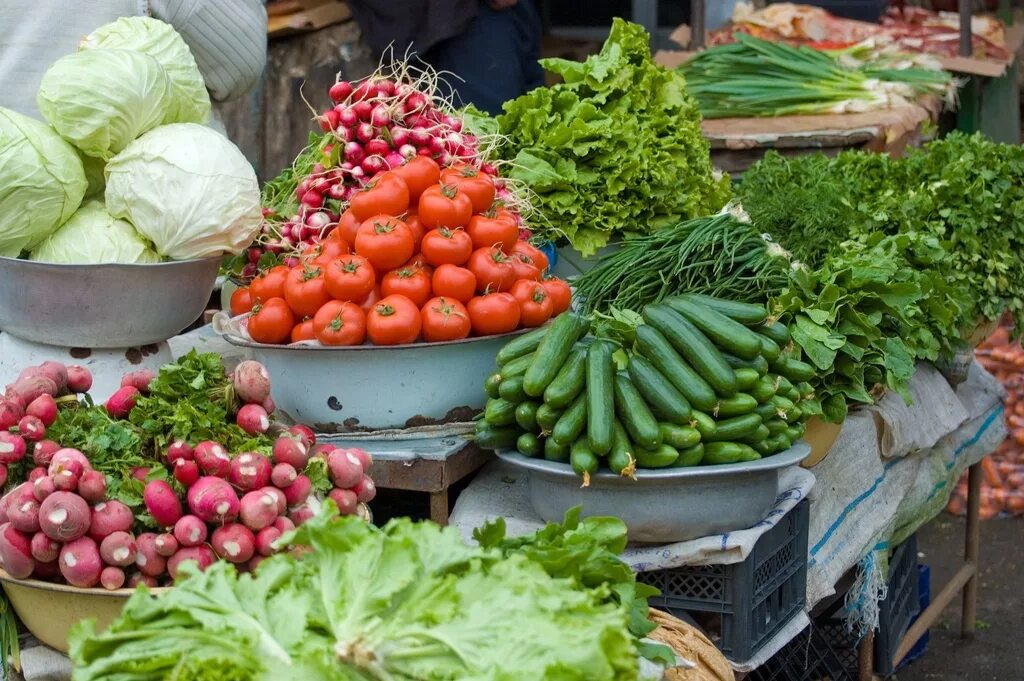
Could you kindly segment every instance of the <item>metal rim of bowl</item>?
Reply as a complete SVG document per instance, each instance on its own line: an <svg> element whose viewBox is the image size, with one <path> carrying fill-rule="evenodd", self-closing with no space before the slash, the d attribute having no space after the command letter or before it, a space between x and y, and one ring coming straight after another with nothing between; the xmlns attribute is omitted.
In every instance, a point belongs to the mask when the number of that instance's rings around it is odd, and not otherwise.
<svg viewBox="0 0 1024 681"><path fill-rule="evenodd" d="M136 592L136 588L127 588L123 587L115 590L109 590L101 587L83 588L65 584L60 584L34 579L22 579L14 578L0 567L0 582L9 583L16 586L55 593L62 593L86 596L105 596L126 599ZM172 587L146 587L151 594L157 594L169 591Z"/></svg>
<svg viewBox="0 0 1024 681"><path fill-rule="evenodd" d="M467 338L453 341L427 342L384 346L368 344L353 346L276 345L259 343L241 338L228 333L224 334L223 338L229 343L236 346L260 350L280 350L294 352L313 351L317 352L362 351L377 351L400 350L419 348L424 349L461 345L492 340L502 338L510 338L530 332L535 329L520 329L503 334Z"/></svg>
<svg viewBox="0 0 1024 681"><path fill-rule="evenodd" d="M19 265L48 267L84 270L98 268L149 269L161 267L171 267L210 261L214 259L221 260L223 256L214 256L184 260L171 260L154 263L111 263L79 264L53 263L0 256L0 264L7 262L19 263Z"/></svg>

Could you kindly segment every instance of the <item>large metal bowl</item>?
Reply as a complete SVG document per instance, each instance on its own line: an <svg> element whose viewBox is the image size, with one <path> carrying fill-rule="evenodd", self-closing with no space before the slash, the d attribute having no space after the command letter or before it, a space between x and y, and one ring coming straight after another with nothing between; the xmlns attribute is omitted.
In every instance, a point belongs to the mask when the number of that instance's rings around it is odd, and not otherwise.
<svg viewBox="0 0 1024 681"><path fill-rule="evenodd" d="M0 257L0 330L22 339L54 346L89 348L127 348L156 343L174 336L201 316L212 294L221 258L148 264L62 265Z"/></svg>
<svg viewBox="0 0 1024 681"><path fill-rule="evenodd" d="M580 505L584 516L612 516L621 518L627 527L630 542L669 543L749 528L759 522L772 507L779 492L778 481L781 469L796 465L808 455L810 448L805 442L799 442L786 451L752 462L693 467L637 470L636 481L605 470L592 475L588 487L583 488L579 477L568 464L524 457L517 452L499 451L496 455L510 464L527 470L530 502L534 510L545 522L560 522L569 508Z"/></svg>

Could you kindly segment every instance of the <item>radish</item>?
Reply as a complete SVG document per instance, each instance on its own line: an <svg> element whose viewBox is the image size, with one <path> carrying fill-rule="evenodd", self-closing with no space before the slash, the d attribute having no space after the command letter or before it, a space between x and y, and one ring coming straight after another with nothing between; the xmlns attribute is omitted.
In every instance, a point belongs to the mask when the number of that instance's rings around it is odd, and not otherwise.
<svg viewBox="0 0 1024 681"><path fill-rule="evenodd" d="M47 581L57 581L60 576L58 561L55 560L50 562L42 562L36 561L32 577L36 579Z"/></svg>
<svg viewBox="0 0 1024 681"><path fill-rule="evenodd" d="M410 140L410 131L406 128L399 126L393 126L389 130L392 146L396 149L408 144Z"/></svg>
<svg viewBox="0 0 1024 681"><path fill-rule="evenodd" d="M136 539L136 548L137 550L135 562L141 573L154 577L158 577L166 571L167 567L167 560L157 552L156 545L156 535L152 533L142 533Z"/></svg>
<svg viewBox="0 0 1024 681"><path fill-rule="evenodd" d="M271 475L271 481L274 486L278 488L283 488L292 484L298 476L298 474L294 466L286 463L278 463L273 468Z"/></svg>
<svg viewBox="0 0 1024 681"><path fill-rule="evenodd" d="M316 209L322 207L324 203L323 195L314 190L309 190L302 196L301 203L305 206Z"/></svg>
<svg viewBox="0 0 1024 681"><path fill-rule="evenodd" d="M155 542L155 547L158 554L164 557L169 557L176 553L179 548L178 542L173 534L166 533L157 536Z"/></svg>
<svg viewBox="0 0 1024 681"><path fill-rule="evenodd" d="M33 483L29 482L25 482L17 486L12 490L0 497L0 524L8 522L8 518L7 514L10 506L12 504L23 495L33 493Z"/></svg>
<svg viewBox="0 0 1024 681"><path fill-rule="evenodd" d="M131 478L137 480L145 483L152 469L149 467L136 466L131 469Z"/></svg>
<svg viewBox="0 0 1024 681"><path fill-rule="evenodd" d="M5 464L10 464L18 462L24 457L26 450L26 442L21 436L7 431L0 431L0 463Z"/></svg>
<svg viewBox="0 0 1024 681"><path fill-rule="evenodd" d="M358 505L358 499L356 493L348 489L333 488L328 495L330 499L334 501L339 511L343 515L351 515L356 512Z"/></svg>
<svg viewBox="0 0 1024 681"><path fill-rule="evenodd" d="M308 445L296 437L302 438L302 434L296 435L293 434L280 437L274 442L272 453L275 464L287 464L292 466L296 470L303 470L308 460Z"/></svg>
<svg viewBox="0 0 1024 681"><path fill-rule="evenodd" d="M146 508L158 524L165 527L174 525L182 515L182 507L179 499L172 488L165 480L153 480L148 483L144 489L143 498Z"/></svg>
<svg viewBox="0 0 1024 681"><path fill-rule="evenodd" d="M338 127L340 120L340 113L333 109L329 109L321 115L317 117L320 127L324 132L328 132Z"/></svg>
<svg viewBox="0 0 1024 681"><path fill-rule="evenodd" d="M36 442L33 448L33 462L38 466L49 466L55 453L61 449L59 444L51 440L42 440Z"/></svg>
<svg viewBox="0 0 1024 681"><path fill-rule="evenodd" d="M379 156L369 156L363 160L361 164L362 169L371 177L382 171L386 170L384 159Z"/></svg>
<svg viewBox="0 0 1024 681"><path fill-rule="evenodd" d="M42 421L37 416L27 415L20 419L17 427L20 435L27 441L32 442L37 442L45 437L46 427Z"/></svg>
<svg viewBox="0 0 1024 681"><path fill-rule="evenodd" d="M188 491L188 504L193 513L201 519L207 522L231 522L238 516L239 508L239 499L230 485L220 477L206 476L199 479Z"/></svg>
<svg viewBox="0 0 1024 681"><path fill-rule="evenodd" d="M28 481L33 483L40 478L44 477L48 477L48 473L46 468L41 466L37 466L30 469L28 477ZM4 464L0 464L0 465L7 466Z"/></svg>
<svg viewBox="0 0 1024 681"><path fill-rule="evenodd" d="M304 475L298 475L295 481L287 487L282 489L288 505L293 506L304 503L308 498L310 494L312 486L310 478Z"/></svg>
<svg viewBox="0 0 1024 681"><path fill-rule="evenodd" d="M8 468L6 464L0 464L0 490L4 487L7 481L8 477ZM43 470L43 474L45 474L45 470Z"/></svg>
<svg viewBox="0 0 1024 681"><path fill-rule="evenodd" d="M71 392L78 393L86 393L92 388L93 378L90 371L84 367L77 365L69 365L67 368L67 387Z"/></svg>
<svg viewBox="0 0 1024 681"><path fill-rule="evenodd" d="M24 493L21 497L15 500L7 509L8 519L11 525L16 529L25 533L32 534L40 530L40 502L30 493Z"/></svg>
<svg viewBox="0 0 1024 681"><path fill-rule="evenodd" d="M329 443L321 443L313 446L310 450L310 458L320 458L325 460L328 454L336 449L336 447Z"/></svg>
<svg viewBox="0 0 1024 681"><path fill-rule="evenodd" d="M307 505L300 505L290 510L289 518L293 523L294 525L299 526L311 519L316 515L315 511Z"/></svg>
<svg viewBox="0 0 1024 681"><path fill-rule="evenodd" d="M57 389L54 395L63 393L67 389L68 377L68 371L66 366L59 362L50 360L42 363L38 368L39 373L53 381Z"/></svg>
<svg viewBox="0 0 1024 681"><path fill-rule="evenodd" d="M329 90L329 95L332 100L336 102L341 102L350 96L353 91L352 85L346 81L337 81Z"/></svg>
<svg viewBox="0 0 1024 681"><path fill-rule="evenodd" d="M114 532L119 531L130 531L134 522L134 516L130 508L121 502L116 500L103 502L93 507L90 520L88 535L95 540L100 541Z"/></svg>
<svg viewBox="0 0 1024 681"><path fill-rule="evenodd" d="M200 475L199 468L195 461L180 459L175 462L173 472L175 479L185 487L189 487L197 481Z"/></svg>
<svg viewBox="0 0 1024 681"><path fill-rule="evenodd" d="M91 516L89 507L85 500L77 494L65 491L57 491L45 498L38 508L39 527L46 535L55 540L65 542L71 541L83 536L91 525Z"/></svg>
<svg viewBox="0 0 1024 681"><path fill-rule="evenodd" d="M26 579L32 574L35 567L35 562L31 554L31 538L15 529L10 523L4 523L0 528L0 563L8 574L15 579Z"/></svg>
<svg viewBox="0 0 1024 681"><path fill-rule="evenodd" d="M256 531L272 525L279 513L277 496L262 490L250 492L243 496L240 502L240 519L245 526Z"/></svg>
<svg viewBox="0 0 1024 681"><path fill-rule="evenodd" d="M55 492L57 489L52 478L46 475L44 470L44 474L33 481L33 496L40 502Z"/></svg>
<svg viewBox="0 0 1024 681"><path fill-rule="evenodd" d="M123 531L117 531L104 538L100 544L100 555L104 562L109 565L119 567L126 567L135 563L137 555L137 548L135 539L130 533Z"/></svg>
<svg viewBox="0 0 1024 681"><path fill-rule="evenodd" d="M91 465L85 455L79 450L72 448L62 448L53 454L48 468L48 472L51 476L64 471L68 471L77 478L86 470L91 469Z"/></svg>
<svg viewBox="0 0 1024 681"><path fill-rule="evenodd" d="M357 101L352 107L358 118L362 121L369 121L372 115L373 109L373 105L367 101ZM369 126L369 123L365 124Z"/></svg>
<svg viewBox="0 0 1024 681"><path fill-rule="evenodd" d="M78 482L78 494L89 503L94 504L104 500L106 496L107 488L107 484L105 476L97 470L88 470L83 472Z"/></svg>
<svg viewBox="0 0 1024 681"><path fill-rule="evenodd" d="M269 459L261 454L251 452L242 454L231 461L228 481L242 491L251 491L265 486L270 483L272 468Z"/></svg>
<svg viewBox="0 0 1024 681"><path fill-rule="evenodd" d="M199 517L192 515L184 515L174 526L174 536L181 547L194 547L202 544L206 541L208 529L205 523Z"/></svg>
<svg viewBox="0 0 1024 681"><path fill-rule="evenodd" d="M144 369L127 373L122 378L121 383L121 387L133 387L143 394L148 394L152 382L156 377L156 372L151 369Z"/></svg>
<svg viewBox="0 0 1024 681"><path fill-rule="evenodd" d="M359 448L349 448L344 450L354 455L359 461L364 473L368 473L370 471L372 463L372 458L370 454L364 450Z"/></svg>
<svg viewBox="0 0 1024 681"><path fill-rule="evenodd" d="M399 153L395 151L387 153L384 159L385 163L389 169L397 168L402 166L406 158Z"/></svg>
<svg viewBox="0 0 1024 681"><path fill-rule="evenodd" d="M112 418L119 419L126 418L134 407L138 398L141 394L139 390L133 386L120 387L106 402L105 407L108 413Z"/></svg>
<svg viewBox="0 0 1024 681"><path fill-rule="evenodd" d="M61 550L58 562L61 573L69 584L82 588L90 588L98 585L103 567L98 548L95 541L87 537L81 537L65 544Z"/></svg>
<svg viewBox="0 0 1024 681"><path fill-rule="evenodd" d="M273 414L276 410L276 405L272 397L268 396L261 405L268 415ZM319 237L318 236L316 240L311 237L309 244L314 245L316 241Z"/></svg>
<svg viewBox="0 0 1024 681"><path fill-rule="evenodd" d="M273 527L283 534L291 531L295 529L295 524L288 518L284 516L279 516L275 521Z"/></svg>
<svg viewBox="0 0 1024 681"><path fill-rule="evenodd" d="M247 404L240 409L236 417L237 424L246 432L252 435L264 434L269 428L270 424L268 415L266 411L262 406L255 404Z"/></svg>
<svg viewBox="0 0 1024 681"><path fill-rule="evenodd" d="M264 556L271 556L275 551L273 543L282 536L282 532L274 526L269 526L259 531L255 537L255 548L257 553Z"/></svg>
<svg viewBox="0 0 1024 681"><path fill-rule="evenodd" d="M380 138L374 138L365 144L364 148L367 155L371 156L375 155L380 156L385 156L391 152L391 147L387 142Z"/></svg>
<svg viewBox="0 0 1024 681"><path fill-rule="evenodd" d="M247 571L251 573L255 573L262 562L269 557L257 553L248 563L244 566Z"/></svg>
<svg viewBox="0 0 1024 681"><path fill-rule="evenodd" d="M106 590L116 590L122 588L126 579L125 573L120 567L108 566L101 571L100 578L100 583Z"/></svg>
<svg viewBox="0 0 1024 681"><path fill-rule="evenodd" d="M194 449L187 442L180 440L176 440L168 446L165 458L169 463L173 464L180 459L192 461L194 458Z"/></svg>
<svg viewBox="0 0 1024 681"><path fill-rule="evenodd" d="M0 430L6 430L15 426L24 414L24 409L17 403L9 399L4 398L0 398Z"/></svg>
<svg viewBox="0 0 1024 681"><path fill-rule="evenodd" d="M356 140L365 144L372 140L376 133L374 128L369 122L364 122L356 125L355 134Z"/></svg>
<svg viewBox="0 0 1024 681"><path fill-rule="evenodd" d="M173 556L168 560L167 565L168 571L172 579L176 579L182 564L189 561L195 561L202 572L216 561L216 556L211 548L204 545L194 547L182 548Z"/></svg>
<svg viewBox="0 0 1024 681"><path fill-rule="evenodd" d="M26 407L25 413L38 419L47 427L51 425L56 419L58 415L58 407L56 401L53 396L44 394L39 396Z"/></svg>
<svg viewBox="0 0 1024 681"><path fill-rule="evenodd" d="M57 394L57 386L55 382L41 373L37 373L31 376L19 379L7 387L8 393L16 394L21 399L22 403L27 405L41 395L46 394L53 396Z"/></svg>
<svg viewBox="0 0 1024 681"><path fill-rule="evenodd" d="M335 110L339 112L339 123L341 127L341 130L347 131L357 125L359 121L358 116L352 108L346 107L339 111L337 106Z"/></svg>
<svg viewBox="0 0 1024 681"><path fill-rule="evenodd" d="M218 556L232 563L245 563L252 557L255 551L255 536L249 528L236 523L230 523L214 530L211 539L211 545Z"/></svg>
<svg viewBox="0 0 1024 681"><path fill-rule="evenodd" d="M128 580L128 588L134 588L141 584L151 588L156 587L160 584L157 579L153 577L136 572L131 575Z"/></svg>
<svg viewBox="0 0 1024 681"><path fill-rule="evenodd" d="M58 559L62 544L47 536L41 532L37 532L31 537L30 547L31 555L36 561L44 563L51 563Z"/></svg>
<svg viewBox="0 0 1024 681"><path fill-rule="evenodd" d="M368 503L374 499L376 495L376 489L372 479L365 475L360 482L356 486L352 488L352 491L356 493L359 501L364 503Z"/></svg>
<svg viewBox="0 0 1024 681"><path fill-rule="evenodd" d="M347 489L351 488L358 484L363 478L363 471L360 460L351 450L337 449L327 454L327 463L331 479L336 487Z"/></svg>
<svg viewBox="0 0 1024 681"><path fill-rule="evenodd" d="M359 164L365 159L365 152L361 144L355 141L352 141L345 144L344 149L344 156L347 161L353 164ZM357 168L353 168L352 175Z"/></svg>
<svg viewBox="0 0 1024 681"><path fill-rule="evenodd" d="M211 441L205 441L199 443L195 448L194 455L200 469L207 475L214 475L218 477L226 477L230 471L231 460L224 448L220 445Z"/></svg>
<svg viewBox="0 0 1024 681"><path fill-rule="evenodd" d="M282 514L286 512L287 508L287 500L285 495L281 489L271 486L267 486L258 491L260 491L272 495L275 499L277 511L278 514Z"/></svg>

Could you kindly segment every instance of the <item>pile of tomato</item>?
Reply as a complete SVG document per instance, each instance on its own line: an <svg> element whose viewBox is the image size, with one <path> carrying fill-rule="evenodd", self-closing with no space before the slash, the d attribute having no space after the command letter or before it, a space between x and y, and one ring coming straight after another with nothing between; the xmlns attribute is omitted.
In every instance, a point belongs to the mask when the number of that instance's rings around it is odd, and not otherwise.
<svg viewBox="0 0 1024 681"><path fill-rule="evenodd" d="M382 173L354 196L339 221L319 243L306 248L293 266L279 265L263 272L232 296L231 307L234 315L249 313L246 324L250 338L259 343L282 344L314 340L329 346L352 346L369 341L376 345L450 341L538 326L570 307L570 288L564 281L543 276L549 265L544 253L521 239L516 217L497 201L494 179L470 165L456 165L443 169L429 157L419 155L395 170Z"/></svg>

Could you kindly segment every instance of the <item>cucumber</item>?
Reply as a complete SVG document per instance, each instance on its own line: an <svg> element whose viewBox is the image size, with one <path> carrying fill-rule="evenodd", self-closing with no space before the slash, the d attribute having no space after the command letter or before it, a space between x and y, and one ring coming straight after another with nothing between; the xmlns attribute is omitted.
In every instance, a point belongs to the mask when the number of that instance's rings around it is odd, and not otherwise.
<svg viewBox="0 0 1024 681"><path fill-rule="evenodd" d="M679 451L670 445L663 443L654 449L637 448L635 453L638 467L645 468L662 468L670 466L679 458Z"/></svg>
<svg viewBox="0 0 1024 681"><path fill-rule="evenodd" d="M485 407L484 418L491 426L505 426L515 423L515 412L517 404L501 398L493 399L488 400Z"/></svg>
<svg viewBox="0 0 1024 681"><path fill-rule="evenodd" d="M790 426L786 431L785 434L790 444L791 444L799 440L804 434L806 427L804 423L799 423Z"/></svg>
<svg viewBox="0 0 1024 681"><path fill-rule="evenodd" d="M796 384L796 387L800 394L802 399L811 399L815 397L815 392L813 387L808 381L803 381Z"/></svg>
<svg viewBox="0 0 1024 681"><path fill-rule="evenodd" d="M789 441L784 434L778 434L764 440L756 444L752 445L755 450L764 457L780 452L789 447Z"/></svg>
<svg viewBox="0 0 1024 681"><path fill-rule="evenodd" d="M750 435L738 439L745 444L751 445L769 438L772 434L768 427L762 423Z"/></svg>
<svg viewBox="0 0 1024 681"><path fill-rule="evenodd" d="M729 417L743 415L751 412L758 406L758 402L753 396L743 393L737 393L734 397L720 399L713 414L718 419Z"/></svg>
<svg viewBox="0 0 1024 681"><path fill-rule="evenodd" d="M761 349L761 354L770 364L778 359L781 353L780 347L771 339L762 335L758 335L762 346Z"/></svg>
<svg viewBox="0 0 1024 681"><path fill-rule="evenodd" d="M588 402L586 394L580 394L569 408L564 411L552 429L550 437L560 444L570 445L580 437L587 425Z"/></svg>
<svg viewBox="0 0 1024 681"><path fill-rule="evenodd" d="M788 387L788 389L781 393L776 393L781 395L795 404L800 401L800 395L799 391L794 386Z"/></svg>
<svg viewBox="0 0 1024 681"><path fill-rule="evenodd" d="M712 417L702 412L693 411L691 415L691 421L690 425L698 431L703 441L714 435L717 429L717 423Z"/></svg>
<svg viewBox="0 0 1024 681"><path fill-rule="evenodd" d="M495 373L488 377L484 385L484 389L489 398L496 398L500 397L499 388L502 378L500 373Z"/></svg>
<svg viewBox="0 0 1024 681"><path fill-rule="evenodd" d="M688 423L691 411L690 406L683 394L649 361L640 355L632 355L629 360L628 371L631 381L657 418L668 422L682 425Z"/></svg>
<svg viewBox="0 0 1024 681"><path fill-rule="evenodd" d="M666 304L685 318L704 334L714 345L743 359L752 360L760 355L761 349L760 337L741 323L705 305L683 297L665 300Z"/></svg>
<svg viewBox="0 0 1024 681"><path fill-rule="evenodd" d="M629 440L628 435L623 425L616 419L613 423L613 439L612 448L608 455L608 463L611 470L617 474L629 477L635 473L636 462L633 452L632 444Z"/></svg>
<svg viewBox="0 0 1024 681"><path fill-rule="evenodd" d="M570 452L570 462L574 471L579 475L584 476L585 484L588 478L589 474L597 471L599 463L598 458L593 451L587 438L583 437L575 441L571 447Z"/></svg>
<svg viewBox="0 0 1024 681"><path fill-rule="evenodd" d="M760 416L765 421L773 419L781 418L778 407L771 400L759 405L754 411L754 413Z"/></svg>
<svg viewBox="0 0 1024 681"><path fill-rule="evenodd" d="M761 305L740 302L699 294L684 294L678 298L702 304L742 324L750 326L759 325L767 319L767 309Z"/></svg>
<svg viewBox="0 0 1024 681"><path fill-rule="evenodd" d="M760 379L760 374L753 368L742 367L734 370L737 382L737 387L741 392L748 391L755 386Z"/></svg>
<svg viewBox="0 0 1024 681"><path fill-rule="evenodd" d="M739 461L745 462L760 460L761 456L752 446L745 444L740 444L741 449L741 455Z"/></svg>
<svg viewBox="0 0 1024 681"><path fill-rule="evenodd" d="M586 348L578 346L573 348L565 364L545 390L543 394L544 402L556 408L563 409L569 406L584 389L586 373Z"/></svg>
<svg viewBox="0 0 1024 681"><path fill-rule="evenodd" d="M789 426L787 422L778 418L771 418L765 422L771 436L774 436L785 433Z"/></svg>
<svg viewBox="0 0 1024 681"><path fill-rule="evenodd" d="M542 326L518 337L509 342L498 351L496 355L496 362L499 367L507 364L513 360L531 353L537 349L541 341L548 331L549 326Z"/></svg>
<svg viewBox="0 0 1024 681"><path fill-rule="evenodd" d="M499 386L499 394L500 398L518 404L528 398L523 389L523 376L517 376L509 378L505 378Z"/></svg>
<svg viewBox="0 0 1024 681"><path fill-rule="evenodd" d="M670 308L662 305L649 305L644 308L643 317L646 322L660 331L673 347L719 395L726 397L734 395L737 391L735 374L718 349L700 330L684 317Z"/></svg>
<svg viewBox="0 0 1024 681"><path fill-rule="evenodd" d="M564 462L568 461L570 457L570 446L559 444L549 437L546 437L543 443L543 452L544 458L551 461Z"/></svg>
<svg viewBox="0 0 1024 681"><path fill-rule="evenodd" d="M772 363L772 370L778 373L792 381L797 383L810 380L815 374L814 367L807 363L797 359L780 357L779 359Z"/></svg>
<svg viewBox="0 0 1024 681"><path fill-rule="evenodd" d="M518 376L523 376L534 359L535 353L532 353L515 359L499 369L498 374L502 380Z"/></svg>
<svg viewBox="0 0 1024 681"><path fill-rule="evenodd" d="M586 366L586 425L590 448L597 455L604 456L610 451L612 442L613 420L615 415L614 384L615 379L612 347L610 343L598 340L591 344L587 351Z"/></svg>
<svg viewBox="0 0 1024 681"><path fill-rule="evenodd" d="M536 402L530 401L524 401L517 406L515 413L515 418L517 425L524 430L531 433L540 433L540 428L536 419L537 411L540 405Z"/></svg>
<svg viewBox="0 0 1024 681"><path fill-rule="evenodd" d="M781 348L789 344L790 340L790 336L787 326L777 321L770 324L764 324L757 327L757 332L771 339Z"/></svg>
<svg viewBox="0 0 1024 681"><path fill-rule="evenodd" d="M704 445L704 454L702 463L706 465L714 465L729 464L738 462L745 454L747 447L739 443L733 442L712 442Z"/></svg>
<svg viewBox="0 0 1024 681"><path fill-rule="evenodd" d="M546 404L541 404L538 408L536 414L536 419L537 423L540 428L542 433L546 434L550 433L562 414L562 410L557 410Z"/></svg>
<svg viewBox="0 0 1024 681"><path fill-rule="evenodd" d="M793 422L797 417L793 415L798 411L794 403L789 399L779 395L775 395L769 402L776 410L777 415L788 422Z"/></svg>
<svg viewBox="0 0 1024 681"><path fill-rule="evenodd" d="M703 437L704 442L719 442L734 441L752 434L762 423L762 418L756 412L717 421L715 432L709 437Z"/></svg>
<svg viewBox="0 0 1024 681"><path fill-rule="evenodd" d="M679 457L672 466L674 467L685 467L697 465L701 463L704 455L704 445L699 443L689 448L679 450Z"/></svg>
<svg viewBox="0 0 1024 681"><path fill-rule="evenodd" d="M704 410L711 410L717 401L717 397L711 386L675 352L668 340L656 329L648 325L641 325L636 330L637 349L666 379L672 383L693 407Z"/></svg>
<svg viewBox="0 0 1024 681"><path fill-rule="evenodd" d="M723 356L728 364L735 370L743 368L750 368L755 370L761 377L768 373L769 368L768 361L760 355L752 360L744 360L728 353L723 353Z"/></svg>
<svg viewBox="0 0 1024 681"><path fill-rule="evenodd" d="M542 446L537 436L532 433L524 433L517 438L516 446L519 452L525 456L532 458L538 457L542 452Z"/></svg>
<svg viewBox="0 0 1024 681"><path fill-rule="evenodd" d="M699 444L701 437L700 433L695 428L687 426L681 426L669 423L660 423L659 427L661 434L662 441L680 450L689 448Z"/></svg>
<svg viewBox="0 0 1024 681"><path fill-rule="evenodd" d="M533 354L533 359L524 375L524 389L527 395L537 398L541 395L565 363L574 345L589 330L589 321L569 311L556 318L542 339L537 349Z"/></svg>
<svg viewBox="0 0 1024 681"><path fill-rule="evenodd" d="M474 439L475 443L480 447L486 449L510 449L516 446L516 443L521 431L517 428L513 426L507 426L495 427L485 421L478 421L475 426Z"/></svg>
<svg viewBox="0 0 1024 681"><path fill-rule="evenodd" d="M629 434L632 442L636 444L638 448L655 449L661 444L661 432L657 421L635 387L625 373L619 373L614 376L614 404L615 412Z"/></svg>
<svg viewBox="0 0 1024 681"><path fill-rule="evenodd" d="M768 402L776 393L776 387L775 380L770 376L762 376L755 386L750 391L750 395L760 404Z"/></svg>

